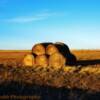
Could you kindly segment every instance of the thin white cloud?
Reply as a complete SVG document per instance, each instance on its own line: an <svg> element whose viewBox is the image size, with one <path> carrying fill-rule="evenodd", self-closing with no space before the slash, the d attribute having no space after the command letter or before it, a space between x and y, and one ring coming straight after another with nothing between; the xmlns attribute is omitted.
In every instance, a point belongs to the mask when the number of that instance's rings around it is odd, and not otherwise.
<svg viewBox="0 0 100 100"><path fill-rule="evenodd" d="M38 21L46 19L51 16L52 16L52 14L46 13L42 13L32 16L27 16L19 17L11 18L3 20L5 22L18 23L26 23L31 22Z"/></svg>
<svg viewBox="0 0 100 100"><path fill-rule="evenodd" d="M18 18L13 18L5 20L5 22L9 22L18 23L24 23L36 21L43 20L45 18L43 17L16 17Z"/></svg>
<svg viewBox="0 0 100 100"><path fill-rule="evenodd" d="M65 14L60 13L56 13L46 12L42 12L44 13L40 13L36 15L32 16L25 16L12 18L3 20L4 22L15 23L25 23L38 21L48 19L46 18L57 16L61 16Z"/></svg>
<svg viewBox="0 0 100 100"><path fill-rule="evenodd" d="M37 15L38 16L42 16L51 17L60 16L64 16L69 14L67 12L67 14L64 12L50 12L46 11L44 12Z"/></svg>

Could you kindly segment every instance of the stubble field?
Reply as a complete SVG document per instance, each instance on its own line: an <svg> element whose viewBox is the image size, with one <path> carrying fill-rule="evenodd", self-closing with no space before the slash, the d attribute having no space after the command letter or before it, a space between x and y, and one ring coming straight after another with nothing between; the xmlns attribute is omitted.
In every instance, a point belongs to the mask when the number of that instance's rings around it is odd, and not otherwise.
<svg viewBox="0 0 100 100"><path fill-rule="evenodd" d="M55 70L51 68L29 67L23 67L21 63L22 63L23 58L26 54L30 54L32 52L29 50L24 50L20 51L14 50L4 50L0 51L0 95L26 95L37 96L37 100L38 99L42 98L42 100L51 100L55 99L56 96L57 100L84 100L93 99L99 100L100 98L100 94L99 96L100 90L100 50L72 50L72 53L76 56L77 60L76 64L72 66L67 65L63 67L63 68L59 70Z"/></svg>

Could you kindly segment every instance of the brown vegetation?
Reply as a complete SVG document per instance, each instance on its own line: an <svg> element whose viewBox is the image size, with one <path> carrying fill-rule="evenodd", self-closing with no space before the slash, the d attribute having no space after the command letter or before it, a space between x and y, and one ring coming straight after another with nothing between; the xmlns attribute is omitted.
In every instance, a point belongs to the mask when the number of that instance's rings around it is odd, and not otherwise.
<svg viewBox="0 0 100 100"><path fill-rule="evenodd" d="M100 63L94 63L96 64L93 65L92 66L90 61L89 64L84 66L84 65L65 66L61 67L61 69L56 70L54 69L55 67L51 69L52 68L46 67L41 70L37 68L27 67L22 67L20 64L24 56L28 54L31 54L31 51L1 51L0 54L0 83L8 80L9 81L13 80L26 82L30 83L34 83L38 84L54 86L59 87L75 88L84 89L95 91L100 91ZM93 60L98 59L99 62L100 62L100 51L98 50L79 50L81 51L75 50L70 51L76 56L78 60ZM9 69L9 66L13 66L11 67ZM84 61L83 63L85 63ZM3 69L2 67L3 65ZM57 81L57 85L56 83ZM54 57L53 58L54 60ZM18 67L19 66L21 67Z"/></svg>
<svg viewBox="0 0 100 100"><path fill-rule="evenodd" d="M76 56L77 60L91 60L100 59L100 50L71 50L72 53Z"/></svg>
<svg viewBox="0 0 100 100"><path fill-rule="evenodd" d="M25 55L30 54L31 54L31 51L29 50L0 50L0 64L2 64L6 66L21 66L23 59L25 56Z"/></svg>

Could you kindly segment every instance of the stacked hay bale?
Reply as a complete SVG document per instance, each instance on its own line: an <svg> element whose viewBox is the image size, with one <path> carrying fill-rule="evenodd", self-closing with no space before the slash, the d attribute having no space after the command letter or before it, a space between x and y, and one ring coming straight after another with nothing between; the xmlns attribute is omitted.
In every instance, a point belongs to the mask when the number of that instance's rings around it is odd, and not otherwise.
<svg viewBox="0 0 100 100"><path fill-rule="evenodd" d="M45 67L49 66L48 59L48 55L46 55L46 47L51 44L53 43L40 43L35 45L34 45L32 49L32 53L35 57L35 66Z"/></svg>
<svg viewBox="0 0 100 100"><path fill-rule="evenodd" d="M70 64L76 61L76 60L75 56L71 54L69 49L68 46L63 43L58 42L56 43L40 43L33 46L32 50L32 54L29 55L31 55L30 57L31 61L30 59L31 64L27 64L27 63L29 60L29 58L27 57L24 58L24 65L28 65L27 66L29 65L39 67L37 66L44 67L51 67L55 69L59 69L66 65L66 64Z"/></svg>
<svg viewBox="0 0 100 100"><path fill-rule="evenodd" d="M57 52L59 52L59 51L54 44L49 44L46 48L46 54L50 56L51 55Z"/></svg>
<svg viewBox="0 0 100 100"><path fill-rule="evenodd" d="M35 59L33 55L32 54L28 54L24 56L22 63L23 66L32 67L35 63Z"/></svg>
<svg viewBox="0 0 100 100"><path fill-rule="evenodd" d="M48 59L46 55L39 55L38 57L37 55L35 60L36 66L45 67L49 66L48 65Z"/></svg>
<svg viewBox="0 0 100 100"><path fill-rule="evenodd" d="M38 56L41 55L45 54L45 47L41 44L40 43L35 45L34 45L32 49L32 53Z"/></svg>
<svg viewBox="0 0 100 100"><path fill-rule="evenodd" d="M58 48L57 48L55 44L49 44L46 49L46 54L49 55L49 66L54 68L55 69L59 69L65 65L66 59L61 53Z"/></svg>

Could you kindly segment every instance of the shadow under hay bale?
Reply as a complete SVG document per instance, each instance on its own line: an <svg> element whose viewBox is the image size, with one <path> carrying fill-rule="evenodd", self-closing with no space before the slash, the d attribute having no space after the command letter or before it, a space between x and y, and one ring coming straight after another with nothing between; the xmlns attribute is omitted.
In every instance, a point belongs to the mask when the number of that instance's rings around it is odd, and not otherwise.
<svg viewBox="0 0 100 100"><path fill-rule="evenodd" d="M71 65L74 65L76 62L76 58L70 51L69 47L65 44L60 42L56 42L55 45L59 51L66 59L66 64L69 65L67 64Z"/></svg>
<svg viewBox="0 0 100 100"><path fill-rule="evenodd" d="M28 54L24 56L26 57L23 58L22 65L25 66L30 66L30 67L34 65L35 65L35 59L33 55L32 54Z"/></svg>
<svg viewBox="0 0 100 100"><path fill-rule="evenodd" d="M50 54L49 61L49 66L53 67L55 69L59 69L65 65L66 61L66 60L62 54L58 52L56 53L55 53L51 55Z"/></svg>
<svg viewBox="0 0 100 100"><path fill-rule="evenodd" d="M57 52L59 52L58 48L53 44L49 44L46 49L46 53L47 55L51 55Z"/></svg>
<svg viewBox="0 0 100 100"><path fill-rule="evenodd" d="M39 55L38 57L37 55L35 60L36 66L47 67L48 65L48 59L46 55Z"/></svg>
<svg viewBox="0 0 100 100"><path fill-rule="evenodd" d="M75 65L77 60L75 56L71 53L67 55L67 60L66 65Z"/></svg>

